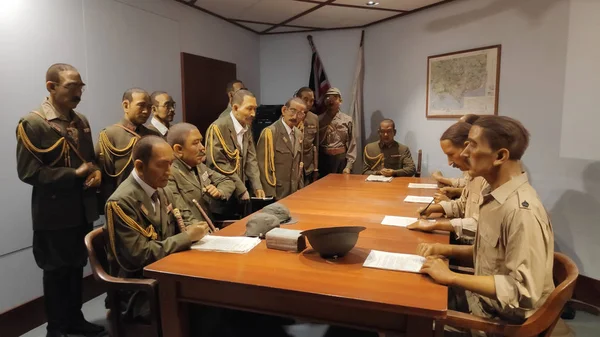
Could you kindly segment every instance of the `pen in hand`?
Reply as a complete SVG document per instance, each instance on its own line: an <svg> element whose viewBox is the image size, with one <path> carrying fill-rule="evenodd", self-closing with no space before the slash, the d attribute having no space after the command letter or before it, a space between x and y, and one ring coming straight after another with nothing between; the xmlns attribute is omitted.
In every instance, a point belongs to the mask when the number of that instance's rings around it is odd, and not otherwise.
<svg viewBox="0 0 600 337"><path fill-rule="evenodd" d="M431 205L433 203L434 199L432 199L428 205L420 212L419 211L419 215L423 216L423 215Z"/></svg>

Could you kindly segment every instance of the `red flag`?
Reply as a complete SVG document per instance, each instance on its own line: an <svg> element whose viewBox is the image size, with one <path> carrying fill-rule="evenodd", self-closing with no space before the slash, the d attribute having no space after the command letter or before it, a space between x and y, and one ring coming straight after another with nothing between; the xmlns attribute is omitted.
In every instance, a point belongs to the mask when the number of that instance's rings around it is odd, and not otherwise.
<svg viewBox="0 0 600 337"><path fill-rule="evenodd" d="M326 73L318 53L312 39L312 35L308 35L307 38L312 49L311 72L310 71L309 87L313 90L315 98L314 112L318 114L325 110L322 109L324 100L325 94L331 87Z"/></svg>

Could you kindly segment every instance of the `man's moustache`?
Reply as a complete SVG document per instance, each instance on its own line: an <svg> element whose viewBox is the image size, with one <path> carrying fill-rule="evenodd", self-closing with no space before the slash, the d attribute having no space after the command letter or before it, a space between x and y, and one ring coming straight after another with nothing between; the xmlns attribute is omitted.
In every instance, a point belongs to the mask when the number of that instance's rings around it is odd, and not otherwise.
<svg viewBox="0 0 600 337"><path fill-rule="evenodd" d="M72 97L71 101L72 101L77 103L81 101L81 97L77 96L73 96L75 97Z"/></svg>

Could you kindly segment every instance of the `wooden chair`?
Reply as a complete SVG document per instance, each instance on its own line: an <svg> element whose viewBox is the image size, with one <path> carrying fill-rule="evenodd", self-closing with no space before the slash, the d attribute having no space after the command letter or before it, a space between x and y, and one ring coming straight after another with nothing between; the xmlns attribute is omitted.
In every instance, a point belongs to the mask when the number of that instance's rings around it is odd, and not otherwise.
<svg viewBox="0 0 600 337"><path fill-rule="evenodd" d="M106 252L107 247L107 234L103 228L97 228L86 235L85 242L89 257L91 268L95 279L105 286L107 290L107 299L108 307L107 318L109 322L109 326L112 337L127 337L131 336L160 337L160 318L158 310L157 295L157 289L158 281L150 279L137 279L119 278L111 276L107 272L109 265ZM128 320L121 315L119 307L119 295L118 291L138 291L145 292L150 303L151 320L149 324Z"/></svg>
<svg viewBox="0 0 600 337"><path fill-rule="evenodd" d="M563 308L572 295L574 290L576 281L579 274L578 269L572 260L565 255L560 253L555 253L553 274L556 287L541 307L528 319L523 324L519 325L509 324L501 321L483 318L460 312L448 310L446 319L436 322L436 336L443 336L443 326L447 325L458 328L483 331L489 334L496 334L504 336L519 337L550 337L559 318Z"/></svg>
<svg viewBox="0 0 600 337"><path fill-rule="evenodd" d="M420 148L418 151L417 165L416 168L415 177L421 177L421 173L422 155L422 151Z"/></svg>

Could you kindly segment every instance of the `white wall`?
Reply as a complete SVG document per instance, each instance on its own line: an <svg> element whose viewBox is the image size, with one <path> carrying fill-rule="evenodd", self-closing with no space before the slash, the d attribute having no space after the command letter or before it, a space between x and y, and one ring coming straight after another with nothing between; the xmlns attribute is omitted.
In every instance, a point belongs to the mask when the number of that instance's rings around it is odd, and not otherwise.
<svg viewBox="0 0 600 337"><path fill-rule="evenodd" d="M6 137L0 145L0 153L6 164L0 167L0 211L3 217L0 227L0 313L42 295L41 272L35 264L30 247L32 238L30 207L31 188L18 180L16 169L14 132L19 118L38 105L47 94L44 84L45 71L51 63L66 62L78 68L87 87L78 110L89 117L95 139L100 129L121 119L120 99L124 90L132 86L140 86L150 91L162 89L169 92L181 103L180 51L187 52L237 64L238 75L251 90L260 95L259 66L259 39L257 35L205 14L171 0L56 0L50 1L20 0L16 1L3 1L0 15L0 72L5 80L0 84L4 105L4 123L0 123L0 133ZM181 110L179 105L176 119L181 121Z"/></svg>
<svg viewBox="0 0 600 337"><path fill-rule="evenodd" d="M574 38L581 42L580 30L570 30L569 19L572 23L600 17L600 9L589 5L593 0L462 0L367 28L365 39L365 127L367 139L374 139L378 122L384 117L396 120L399 141L409 145L415 157L417 149L423 149L423 175L438 169L449 175L459 175L449 167L438 143L439 136L453 121L425 119L427 56L502 43L499 113L520 119L531 132L531 143L524 160L533 183L553 219L557 248L574 258L583 274L600 279L600 266L594 259L598 252L596 238L600 237L600 162L565 158L560 155L562 120L574 112L568 107L563 108L567 54L574 60L585 58L585 50L568 47ZM263 103L279 103L307 79L310 61L310 49L303 34L261 36L261 87ZM313 33L314 39L332 83L341 87L343 93L351 89L360 32L356 30ZM594 111L583 111L590 126L597 129L598 119ZM578 143L587 152L597 152L595 143ZM579 2L586 2L588 6L584 12ZM570 11L577 4L577 10Z"/></svg>
<svg viewBox="0 0 600 337"><path fill-rule="evenodd" d="M261 94L260 104L283 104L288 99L302 86L308 86L311 67L311 61L312 51L307 39L307 35L311 35L319 53L331 85L341 90L343 99L342 110L348 112L351 101L350 93L352 89L353 80L357 59L361 30L348 30L272 35L264 35L260 37L260 72Z"/></svg>

